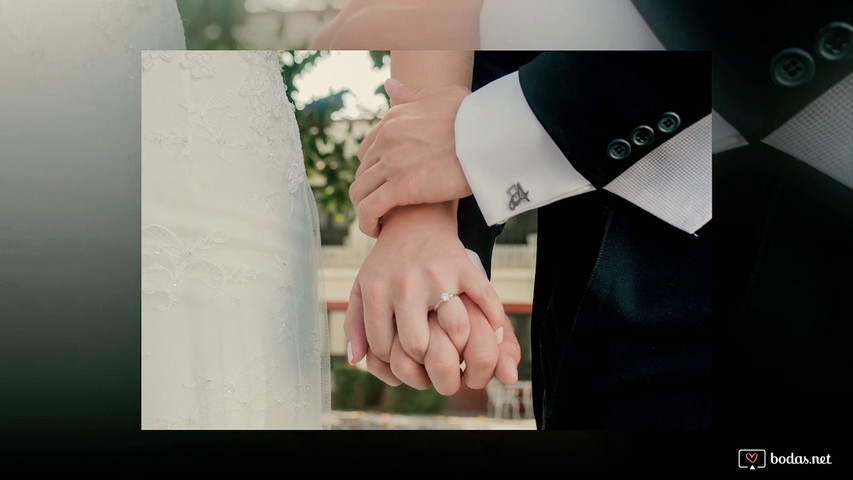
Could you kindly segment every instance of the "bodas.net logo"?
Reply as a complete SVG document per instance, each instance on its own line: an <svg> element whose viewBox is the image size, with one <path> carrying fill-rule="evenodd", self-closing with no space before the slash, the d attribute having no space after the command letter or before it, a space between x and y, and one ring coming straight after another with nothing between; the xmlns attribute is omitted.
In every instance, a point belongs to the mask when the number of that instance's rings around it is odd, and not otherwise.
<svg viewBox="0 0 853 480"><path fill-rule="evenodd" d="M753 470L766 467L766 451L763 449L740 449L738 452L738 464L739 468L745 468Z"/></svg>

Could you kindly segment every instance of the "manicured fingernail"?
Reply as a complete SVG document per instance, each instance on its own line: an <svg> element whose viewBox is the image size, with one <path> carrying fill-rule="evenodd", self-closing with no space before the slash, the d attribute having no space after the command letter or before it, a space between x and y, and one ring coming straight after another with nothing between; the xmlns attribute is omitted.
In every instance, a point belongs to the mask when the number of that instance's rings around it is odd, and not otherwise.
<svg viewBox="0 0 853 480"><path fill-rule="evenodd" d="M499 344L501 343L503 339L504 329L502 326L495 331L497 342Z"/></svg>
<svg viewBox="0 0 853 480"><path fill-rule="evenodd" d="M394 78L390 78L386 80L386 88L390 86L390 87L395 88L403 85L405 84L401 81Z"/></svg>
<svg viewBox="0 0 853 480"><path fill-rule="evenodd" d="M348 362L351 366L353 364L353 360L352 345L348 340L347 345L347 356Z"/></svg>

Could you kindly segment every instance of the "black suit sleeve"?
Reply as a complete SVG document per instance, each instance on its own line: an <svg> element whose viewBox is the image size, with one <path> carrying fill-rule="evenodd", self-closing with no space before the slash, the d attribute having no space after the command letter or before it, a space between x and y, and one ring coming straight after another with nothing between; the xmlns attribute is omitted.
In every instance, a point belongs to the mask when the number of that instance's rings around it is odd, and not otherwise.
<svg viewBox="0 0 853 480"><path fill-rule="evenodd" d="M736 0L632 0L635 7L668 50L713 50L713 75L712 86L714 109L751 143L760 141L853 71L853 8L849 1L835 0L755 0L747 2Z"/></svg>
<svg viewBox="0 0 853 480"><path fill-rule="evenodd" d="M582 52L545 52L518 70L520 83L528 104L539 121L575 169L597 188L605 186L644 156L694 123L711 113L711 74L710 53L701 51L667 52L643 52L627 51L611 52L586 51ZM641 125L653 129L653 138L645 146L631 140L632 132ZM669 113L676 113L678 126L674 130L657 124ZM630 150L617 150L614 159L609 148L611 142L621 139L628 143Z"/></svg>

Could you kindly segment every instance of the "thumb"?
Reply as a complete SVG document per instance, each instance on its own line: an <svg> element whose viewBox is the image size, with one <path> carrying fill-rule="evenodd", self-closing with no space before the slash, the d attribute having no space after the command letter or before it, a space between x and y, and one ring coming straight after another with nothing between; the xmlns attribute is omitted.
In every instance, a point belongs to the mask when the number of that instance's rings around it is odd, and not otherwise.
<svg viewBox="0 0 853 480"><path fill-rule="evenodd" d="M393 78L388 78L385 83L385 89L391 99L392 106L393 105L408 103L415 101L422 89L418 87L408 86L401 81Z"/></svg>

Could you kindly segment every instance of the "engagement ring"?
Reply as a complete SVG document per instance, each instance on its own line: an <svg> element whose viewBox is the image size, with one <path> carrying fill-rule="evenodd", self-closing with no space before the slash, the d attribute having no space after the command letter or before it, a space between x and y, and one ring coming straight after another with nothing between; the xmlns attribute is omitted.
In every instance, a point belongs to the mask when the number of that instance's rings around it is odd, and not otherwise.
<svg viewBox="0 0 853 480"><path fill-rule="evenodd" d="M432 309L436 312L441 305L449 300L456 295L451 293L445 292L444 292L440 294L440 296L439 300Z"/></svg>

